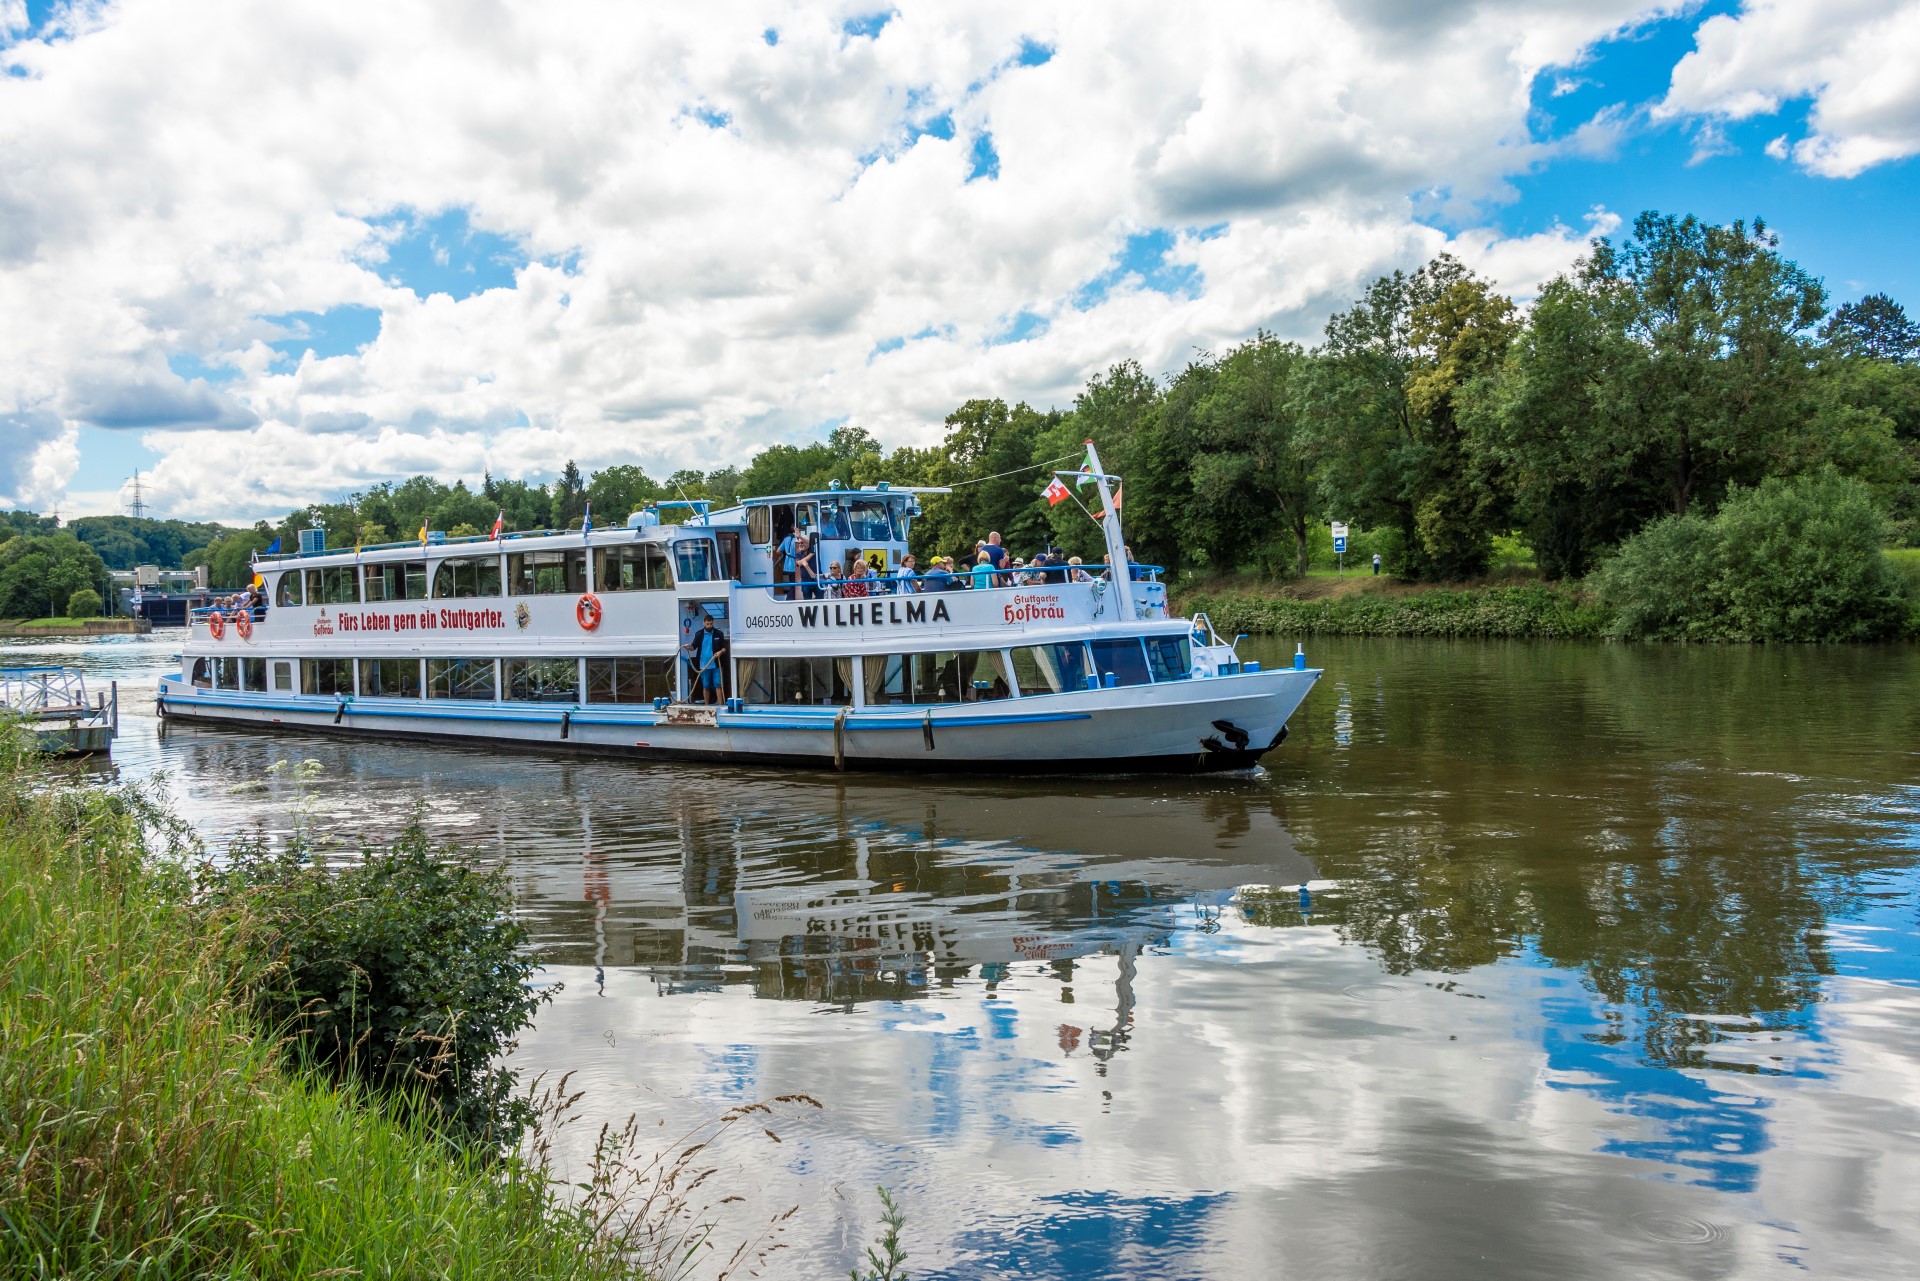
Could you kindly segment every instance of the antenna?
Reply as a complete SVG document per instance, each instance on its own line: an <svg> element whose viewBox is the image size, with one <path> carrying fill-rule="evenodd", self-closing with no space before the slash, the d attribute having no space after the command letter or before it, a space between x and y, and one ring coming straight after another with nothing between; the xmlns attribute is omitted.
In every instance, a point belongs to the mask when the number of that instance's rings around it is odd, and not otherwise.
<svg viewBox="0 0 1920 1281"><path fill-rule="evenodd" d="M127 505L127 514L136 519L145 519L148 507L144 500L142 484L139 472L136 468L131 481L132 491L130 499Z"/></svg>

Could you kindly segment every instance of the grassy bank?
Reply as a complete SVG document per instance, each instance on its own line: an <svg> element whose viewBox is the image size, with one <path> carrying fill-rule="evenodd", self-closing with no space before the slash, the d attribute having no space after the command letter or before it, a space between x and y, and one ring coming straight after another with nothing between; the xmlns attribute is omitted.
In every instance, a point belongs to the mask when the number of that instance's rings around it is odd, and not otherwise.
<svg viewBox="0 0 1920 1281"><path fill-rule="evenodd" d="M1176 591L1176 607L1185 614L1205 612L1221 634L1297 636L1375 636L1586 639L1605 636L1610 614L1579 589L1536 582L1483 585L1463 588L1419 588L1384 580L1350 578L1326 591L1324 579L1293 587L1275 586L1262 590L1243 585L1196 584L1193 590Z"/></svg>
<svg viewBox="0 0 1920 1281"><path fill-rule="evenodd" d="M569 1213L541 1175L515 1160L491 1165L466 1157L358 1095L291 1072L234 996L238 930L190 904L187 879L149 856L153 813L134 795L64 785L0 726L0 1039L0 1271L6 1276L280 1277L596 1277L628 1274L580 1218Z"/></svg>
<svg viewBox="0 0 1920 1281"><path fill-rule="evenodd" d="M112 619L51 617L19 620L0 620L0 635L25 635L29 636L130 634L150 629L151 624L144 620L121 618Z"/></svg>

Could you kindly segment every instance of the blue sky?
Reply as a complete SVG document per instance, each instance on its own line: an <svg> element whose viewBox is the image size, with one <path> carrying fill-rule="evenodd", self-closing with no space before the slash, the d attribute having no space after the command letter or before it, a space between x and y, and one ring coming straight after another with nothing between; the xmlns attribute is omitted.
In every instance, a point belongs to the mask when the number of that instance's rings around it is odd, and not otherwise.
<svg viewBox="0 0 1920 1281"><path fill-rule="evenodd" d="M442 15L252 13L227 21L183 0L131 0L77 26L60 6L0 6L0 141L14 162L0 185L0 384L0 504L116 511L127 475L147 472L156 512L245 520L408 474L551 476L563 462L713 467L853 421L891 445L936 440L946 411L974 395L1065 405L1091 374L1130 356L1158 374L1265 329L1306 342L1375 276L1450 250L1522 300L1581 251L1590 226L1656 209L1724 222L1763 216L1836 303L1881 290L1920 309L1920 255L1906 231L1920 186L1920 0L1711 0L1665 18L1646 0L1491 0L1455 5L1295 5L1285 23L1251 23L1232 3L1179 14L1149 3L994 16L919 4L792 7L769 0L716 15L603 7L589 24L507 23L462 42L430 37Z"/></svg>

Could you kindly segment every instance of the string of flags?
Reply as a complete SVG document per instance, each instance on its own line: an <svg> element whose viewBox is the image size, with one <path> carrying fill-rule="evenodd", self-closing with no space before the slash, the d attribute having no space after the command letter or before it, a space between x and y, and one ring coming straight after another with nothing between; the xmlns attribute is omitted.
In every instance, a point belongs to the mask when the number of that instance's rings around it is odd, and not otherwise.
<svg viewBox="0 0 1920 1281"><path fill-rule="evenodd" d="M1042 492L1051 507L1073 496L1071 491L1062 480L1060 474L1056 473ZM1075 478L1075 487L1082 488L1102 478L1094 470L1091 450L1090 448ZM1110 510L1117 511L1122 508L1124 483L1120 482L1112 492ZM1096 521L1104 519L1108 511L1087 514Z"/></svg>

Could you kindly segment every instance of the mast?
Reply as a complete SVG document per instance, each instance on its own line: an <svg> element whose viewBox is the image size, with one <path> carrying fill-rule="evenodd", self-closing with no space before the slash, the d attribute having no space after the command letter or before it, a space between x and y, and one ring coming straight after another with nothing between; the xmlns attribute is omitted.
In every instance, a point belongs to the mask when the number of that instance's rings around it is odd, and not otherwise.
<svg viewBox="0 0 1920 1281"><path fill-rule="evenodd" d="M1088 439L1085 444L1105 513L1104 518L1098 522L1102 526L1108 553L1108 562L1114 573L1119 615L1123 621L1135 621L1137 616L1131 590L1131 574L1122 532L1120 515L1114 504L1103 465L1092 440Z"/></svg>

